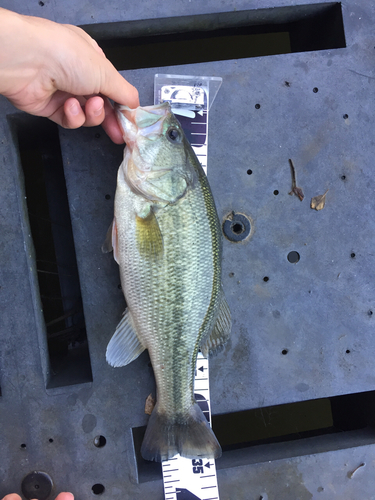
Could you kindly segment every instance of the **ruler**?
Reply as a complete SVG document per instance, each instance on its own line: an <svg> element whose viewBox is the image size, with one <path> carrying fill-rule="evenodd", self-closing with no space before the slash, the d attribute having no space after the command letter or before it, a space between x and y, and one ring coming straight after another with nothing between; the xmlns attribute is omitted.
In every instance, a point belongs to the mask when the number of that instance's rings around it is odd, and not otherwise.
<svg viewBox="0 0 375 500"><path fill-rule="evenodd" d="M219 500L215 460L202 458L188 459L177 455L171 459L162 462L163 481L164 485L165 500ZM209 392L209 370L208 359L203 356L202 353L198 353L195 378L195 386L194 391L197 402L211 425L211 412Z"/></svg>
<svg viewBox="0 0 375 500"><path fill-rule="evenodd" d="M210 85L213 81L214 94L211 98L211 104L221 84L221 78L178 76L180 75L155 75L154 105L166 101L170 102L172 110L180 122L185 134L207 175L207 155L208 115L210 104ZM162 466L165 500L219 500L219 496L215 460L198 457L193 459L187 459L178 454L171 459L162 462ZM211 411L209 389L209 361L199 351L196 364L194 391L196 400L211 426Z"/></svg>
<svg viewBox="0 0 375 500"><path fill-rule="evenodd" d="M172 111L180 122L185 134L198 158L206 174L207 174L207 149L208 127L208 116L210 108L222 83L222 78L218 77L197 77L181 75L167 75L155 74L154 91L154 105L167 101L171 104Z"/></svg>

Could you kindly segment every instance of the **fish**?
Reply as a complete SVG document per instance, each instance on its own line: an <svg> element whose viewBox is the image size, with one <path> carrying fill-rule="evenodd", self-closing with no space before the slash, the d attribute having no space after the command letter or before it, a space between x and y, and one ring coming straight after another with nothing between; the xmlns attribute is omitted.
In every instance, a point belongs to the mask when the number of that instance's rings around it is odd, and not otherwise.
<svg viewBox="0 0 375 500"><path fill-rule="evenodd" d="M123 105L115 105L117 118L126 144L123 160L118 170L113 220L102 248L105 253L113 250L114 258L119 265L121 283L127 308L107 347L106 356L107 362L114 367L124 366L136 359L147 348L156 380L156 404L150 416L141 448L141 455L145 460L164 461L178 454L184 457L219 458L222 449L194 396L194 379L199 348L206 355L219 352L230 338L231 316L221 282L222 230L209 184L201 165L168 103L131 109Z"/></svg>

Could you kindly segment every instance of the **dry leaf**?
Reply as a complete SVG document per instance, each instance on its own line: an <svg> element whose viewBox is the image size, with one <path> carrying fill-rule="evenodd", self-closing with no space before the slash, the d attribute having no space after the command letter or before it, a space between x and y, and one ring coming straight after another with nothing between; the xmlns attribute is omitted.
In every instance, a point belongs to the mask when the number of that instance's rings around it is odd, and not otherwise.
<svg viewBox="0 0 375 500"><path fill-rule="evenodd" d="M326 195L328 191L328 189L323 195L319 195L311 199L311 208L317 210L321 210L323 209L325 205Z"/></svg>
<svg viewBox="0 0 375 500"><path fill-rule="evenodd" d="M151 415L156 403L156 401L152 396L152 394L150 394L147 398L145 404L145 413L149 415Z"/></svg>

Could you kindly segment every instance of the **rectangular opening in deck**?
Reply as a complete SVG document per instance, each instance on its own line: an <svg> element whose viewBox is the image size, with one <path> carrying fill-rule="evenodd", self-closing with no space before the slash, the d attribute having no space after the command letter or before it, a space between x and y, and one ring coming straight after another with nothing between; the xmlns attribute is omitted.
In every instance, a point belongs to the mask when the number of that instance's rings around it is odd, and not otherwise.
<svg viewBox="0 0 375 500"><path fill-rule="evenodd" d="M223 456L215 462L218 470L244 465L319 453L371 444L375 441L375 391L351 394L255 409L220 415L212 415L213 429L223 449ZM138 427L132 429L135 454L137 462L138 477L139 483L160 479L162 474L160 464L143 460L140 450L146 427Z"/></svg>
<svg viewBox="0 0 375 500"><path fill-rule="evenodd" d="M325 3L209 14L91 25L82 26L99 44L117 69L121 70L178 65L263 56L288 53L342 48L346 46L341 4L337 2Z"/></svg>
<svg viewBox="0 0 375 500"><path fill-rule="evenodd" d="M75 251L57 126L43 118L37 118L26 115L15 115L9 118L18 141L20 158L22 167L29 222L34 246L40 298L42 306L46 332L49 358L46 363L48 367L47 388L51 388L83 383L92 381L91 367Z"/></svg>

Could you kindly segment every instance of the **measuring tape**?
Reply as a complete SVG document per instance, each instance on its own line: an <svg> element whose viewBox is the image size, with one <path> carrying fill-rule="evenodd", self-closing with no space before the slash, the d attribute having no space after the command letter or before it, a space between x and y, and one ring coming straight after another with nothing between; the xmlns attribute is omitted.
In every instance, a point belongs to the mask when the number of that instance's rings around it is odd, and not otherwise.
<svg viewBox="0 0 375 500"><path fill-rule="evenodd" d="M188 459L177 455L171 459L162 462L163 481L164 485L165 500L219 500L215 460L202 458ZM196 400L211 425L211 412L209 392L209 371L208 360L199 352L197 360L194 391Z"/></svg>
<svg viewBox="0 0 375 500"><path fill-rule="evenodd" d="M166 101L170 102L172 110L180 122L185 134L200 162L207 175L207 146L209 99L209 87L212 80L216 82L215 96L222 79L205 77L191 77L171 75L155 75L154 105ZM162 462L162 466L165 500L219 500L219 496L215 460L197 457L193 459L184 458L178 454L171 459ZM196 400L211 426L211 411L209 389L209 361L199 351L196 364L194 391Z"/></svg>

